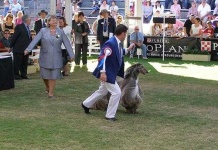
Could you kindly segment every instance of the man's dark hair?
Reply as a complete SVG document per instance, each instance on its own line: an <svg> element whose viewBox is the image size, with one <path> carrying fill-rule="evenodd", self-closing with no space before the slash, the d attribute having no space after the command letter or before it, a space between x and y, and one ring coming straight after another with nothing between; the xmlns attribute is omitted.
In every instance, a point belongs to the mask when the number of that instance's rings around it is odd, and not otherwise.
<svg viewBox="0 0 218 150"><path fill-rule="evenodd" d="M83 12L79 12L78 15L78 17L83 16L84 17L85 16Z"/></svg>
<svg viewBox="0 0 218 150"><path fill-rule="evenodd" d="M125 25L121 24L120 24L116 27L115 31L115 35L117 35L117 36L122 34L123 32L126 33L128 29Z"/></svg>

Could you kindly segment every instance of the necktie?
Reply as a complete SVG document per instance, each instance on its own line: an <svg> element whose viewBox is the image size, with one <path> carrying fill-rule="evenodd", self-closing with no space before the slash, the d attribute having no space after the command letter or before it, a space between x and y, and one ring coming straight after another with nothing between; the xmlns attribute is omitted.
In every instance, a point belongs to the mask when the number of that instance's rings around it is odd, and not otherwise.
<svg viewBox="0 0 218 150"><path fill-rule="evenodd" d="M122 43L120 41L119 46L120 58L120 62L122 62L123 52L122 47Z"/></svg>
<svg viewBox="0 0 218 150"><path fill-rule="evenodd" d="M45 20L44 19L42 20L43 28L46 27Z"/></svg>
<svg viewBox="0 0 218 150"><path fill-rule="evenodd" d="M30 31L29 26L25 26L27 27L28 34L30 38Z"/></svg>
<svg viewBox="0 0 218 150"><path fill-rule="evenodd" d="M136 38L135 40L138 44L138 33L136 33Z"/></svg>
<svg viewBox="0 0 218 150"><path fill-rule="evenodd" d="M107 19L104 19L104 32L108 31L107 30Z"/></svg>

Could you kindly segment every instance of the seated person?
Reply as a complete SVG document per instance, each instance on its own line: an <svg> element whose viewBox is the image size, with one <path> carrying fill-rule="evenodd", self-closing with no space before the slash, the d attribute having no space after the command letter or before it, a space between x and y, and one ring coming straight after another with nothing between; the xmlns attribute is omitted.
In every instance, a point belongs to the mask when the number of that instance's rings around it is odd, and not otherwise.
<svg viewBox="0 0 218 150"><path fill-rule="evenodd" d="M211 21L207 21L207 27L203 32L203 38L210 38L214 37L214 30L212 26L212 22Z"/></svg>
<svg viewBox="0 0 218 150"><path fill-rule="evenodd" d="M99 10L100 10L101 1L99 0L100 1L96 0L93 0L92 11L89 15L89 17L93 15L93 14Z"/></svg>
<svg viewBox="0 0 218 150"><path fill-rule="evenodd" d="M179 27L177 32L176 32L175 36L182 37L184 37L184 31L183 27Z"/></svg>
<svg viewBox="0 0 218 150"><path fill-rule="evenodd" d="M162 34L162 27L161 23L154 23L154 25L152 27L152 35L155 36L162 36L163 32Z"/></svg>
<svg viewBox="0 0 218 150"><path fill-rule="evenodd" d="M171 37L175 35L176 34L176 30L174 26L172 26L174 25L169 23L165 29L165 36Z"/></svg>
<svg viewBox="0 0 218 150"><path fill-rule="evenodd" d="M194 24L192 24L190 32L190 36L193 37L201 37L202 35L202 27L200 17L199 19L198 17L194 19Z"/></svg>
<svg viewBox="0 0 218 150"><path fill-rule="evenodd" d="M120 24L124 24L123 16L122 15L118 15L116 21L116 26Z"/></svg>
<svg viewBox="0 0 218 150"><path fill-rule="evenodd" d="M0 39L1 44L2 42L3 48L10 50L9 49L11 41L10 37L10 33L9 29L5 29L3 33L3 38Z"/></svg>
<svg viewBox="0 0 218 150"><path fill-rule="evenodd" d="M136 49L137 47L141 48L142 52L143 59L147 59L147 47L146 47L144 43L143 45L144 37L144 36L142 32L139 32L139 27L137 26L135 26L134 31L135 32L131 33L130 38L130 43L135 43ZM134 50L132 50L130 56L130 58L133 58L134 54Z"/></svg>
<svg viewBox="0 0 218 150"><path fill-rule="evenodd" d="M214 31L214 37L217 38L218 38L218 21L216 21L216 25Z"/></svg>

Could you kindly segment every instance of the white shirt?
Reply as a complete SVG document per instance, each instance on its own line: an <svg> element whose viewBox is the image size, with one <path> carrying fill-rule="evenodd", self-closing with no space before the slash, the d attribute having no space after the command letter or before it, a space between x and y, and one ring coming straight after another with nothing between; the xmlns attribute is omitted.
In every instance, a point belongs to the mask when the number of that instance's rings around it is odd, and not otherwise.
<svg viewBox="0 0 218 150"><path fill-rule="evenodd" d="M100 8L99 12L100 12L104 9L109 10L110 8L110 6L106 4L106 6L101 5Z"/></svg>
<svg viewBox="0 0 218 150"><path fill-rule="evenodd" d="M71 38L71 34L72 28L69 26L67 26L63 28L63 30L70 42L71 43L72 43ZM63 43L62 43L61 47L62 49L66 49Z"/></svg>
<svg viewBox="0 0 218 150"><path fill-rule="evenodd" d="M153 14L156 14L157 9L160 13L161 14L165 13L164 12L164 6L162 5L160 5L160 8L158 5L156 9L156 6L153 6Z"/></svg>
<svg viewBox="0 0 218 150"><path fill-rule="evenodd" d="M202 26L200 25L197 27L195 27L195 24L192 24L191 28L192 32L192 34L199 34L200 29L202 29Z"/></svg>
<svg viewBox="0 0 218 150"><path fill-rule="evenodd" d="M206 3L204 7L203 6L202 4L199 5L197 10L200 15L200 17L202 17L206 15L207 13L211 12L211 8L209 4Z"/></svg>
<svg viewBox="0 0 218 150"><path fill-rule="evenodd" d="M11 9L12 11L16 11L17 12L21 10L21 5L19 3L15 4L13 4L15 3L11 4Z"/></svg>

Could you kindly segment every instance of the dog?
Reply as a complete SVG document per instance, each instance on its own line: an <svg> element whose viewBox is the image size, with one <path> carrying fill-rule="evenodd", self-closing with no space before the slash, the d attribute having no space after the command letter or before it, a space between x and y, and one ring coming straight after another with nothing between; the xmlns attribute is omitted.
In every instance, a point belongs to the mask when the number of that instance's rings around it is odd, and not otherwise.
<svg viewBox="0 0 218 150"><path fill-rule="evenodd" d="M133 65L126 70L124 78L120 87L121 89L121 99L120 101L122 106L126 108L126 112L129 113L137 113L136 109L138 108L142 101L142 98L143 94L140 85L138 81L138 77L140 73L144 75L149 72L144 68L144 67L142 64L138 63L134 65Z"/></svg>
<svg viewBox="0 0 218 150"><path fill-rule="evenodd" d="M124 79L119 79L117 82L121 89L121 97L120 101L122 106L126 108L126 112L129 113L137 113L136 109L138 108L142 101L142 91L140 86L138 82L138 76L140 73L144 75L149 72L144 68L143 64L137 63L128 68L125 73ZM107 108L111 94L109 92L101 99L97 100L95 104L93 105L92 109L100 110L104 110L104 112Z"/></svg>

